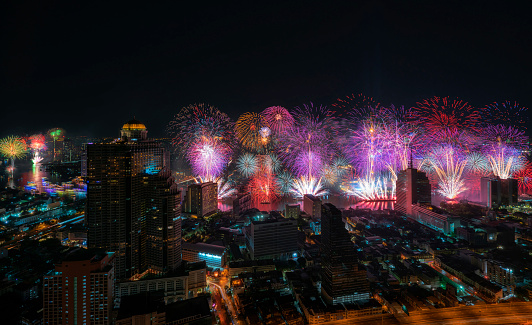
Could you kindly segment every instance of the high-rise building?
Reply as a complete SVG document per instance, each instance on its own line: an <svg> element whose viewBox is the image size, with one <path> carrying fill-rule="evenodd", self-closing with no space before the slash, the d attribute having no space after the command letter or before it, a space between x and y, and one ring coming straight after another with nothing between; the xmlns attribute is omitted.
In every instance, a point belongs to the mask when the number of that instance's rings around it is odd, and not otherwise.
<svg viewBox="0 0 532 325"><path fill-rule="evenodd" d="M180 194L170 174L169 165L169 154L160 143L148 140L146 127L136 119L124 124L121 131L122 139L109 143L86 144L86 176L87 190L86 221L88 228L87 242L89 248L99 248L116 253L115 272L118 279L128 278L150 270L158 272L175 269L180 263L181 226L179 217L180 213Z"/></svg>
<svg viewBox="0 0 532 325"><path fill-rule="evenodd" d="M303 199L304 203L303 206L305 213L306 213L311 217L315 219L317 219L321 218L321 208L322 202L320 198L310 194L305 194Z"/></svg>
<svg viewBox="0 0 532 325"><path fill-rule="evenodd" d="M345 227L340 210L330 203L322 204L321 227L321 231L322 245L321 250L322 268L321 272L322 282L322 296L329 304L352 303L361 300L366 300L370 298L369 282L367 278L366 270L358 262L356 254L356 249L349 233Z"/></svg>
<svg viewBox="0 0 532 325"><path fill-rule="evenodd" d="M399 172L396 183L396 200L395 209L410 215L412 214L412 205L416 204L431 205L431 186L428 178L424 172L421 172L414 168L408 168Z"/></svg>
<svg viewBox="0 0 532 325"><path fill-rule="evenodd" d="M300 208L299 204L286 204L285 207L285 218L289 218L298 219L300 216Z"/></svg>
<svg viewBox="0 0 532 325"><path fill-rule="evenodd" d="M184 212L188 214L195 215L201 217L211 214L217 210L218 199L217 196L217 183L211 182L206 182L202 183L193 184L189 185L185 198L184 207Z"/></svg>
<svg viewBox="0 0 532 325"><path fill-rule="evenodd" d="M518 180L510 178L508 179L501 179L498 177L482 177L481 180L480 201L490 208L495 206L506 205L511 205L517 203L518 197Z"/></svg>
<svg viewBox="0 0 532 325"><path fill-rule="evenodd" d="M114 283L113 253L92 255L88 250L81 250L71 254L60 264L56 265L55 270L52 274L44 277L43 284L43 324L110 324L113 305Z"/></svg>
<svg viewBox="0 0 532 325"><path fill-rule="evenodd" d="M280 217L267 216L265 217L256 217L256 219L251 221L250 225L246 226L244 229L246 240L246 245L252 259L284 259L292 257L298 250L297 240L298 236L298 231L297 220L293 219L288 219Z"/></svg>

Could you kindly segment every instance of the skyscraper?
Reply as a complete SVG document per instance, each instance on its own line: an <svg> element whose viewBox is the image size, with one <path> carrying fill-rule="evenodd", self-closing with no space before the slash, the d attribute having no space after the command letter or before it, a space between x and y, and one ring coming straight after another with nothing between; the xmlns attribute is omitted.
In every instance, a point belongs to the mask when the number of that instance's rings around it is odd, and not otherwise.
<svg viewBox="0 0 532 325"><path fill-rule="evenodd" d="M424 204L431 204L431 186L428 178L424 172L421 172L414 168L409 168L406 169L399 172L396 183L396 209L410 215L412 214L412 205L417 203Z"/></svg>
<svg viewBox="0 0 532 325"><path fill-rule="evenodd" d="M86 250L80 250L70 255L60 264L56 265L55 272L44 277L43 284L43 323L48 325L55 324L111 324L111 312L113 308L114 276L113 262L114 254L94 254Z"/></svg>
<svg viewBox="0 0 532 325"><path fill-rule="evenodd" d="M181 230L179 215L180 207L180 194L170 174L168 153L160 143L148 140L146 127L137 120L132 120L122 126L121 139L111 143L88 144L86 148L86 171L87 191L86 222L88 226L88 247L105 249L116 253L115 271L118 279L128 278L151 269L158 272L175 269L180 263L180 253Z"/></svg>
<svg viewBox="0 0 532 325"><path fill-rule="evenodd" d="M346 229L342 220L341 211L337 209L334 205L327 203L322 205L321 221L322 225L321 235L322 239L321 255L322 257L322 268L321 272L322 284L322 295L325 301L334 305L342 303L351 303L356 301L369 299L370 295L369 286L366 271L358 262L356 254L356 249L350 235Z"/></svg>
<svg viewBox="0 0 532 325"><path fill-rule="evenodd" d="M184 207L184 212L202 217L210 214L216 211L217 209L218 200L217 183L211 182L205 182L203 183L193 184L189 185L185 198Z"/></svg>

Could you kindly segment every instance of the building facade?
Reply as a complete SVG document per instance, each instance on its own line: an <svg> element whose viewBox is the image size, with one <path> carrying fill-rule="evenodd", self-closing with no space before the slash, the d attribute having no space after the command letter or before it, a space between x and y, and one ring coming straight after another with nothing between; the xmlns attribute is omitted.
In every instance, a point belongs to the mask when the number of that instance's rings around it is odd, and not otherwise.
<svg viewBox="0 0 532 325"><path fill-rule="evenodd" d="M88 258L82 254L68 258L60 264L56 265L55 272L44 277L43 282L43 324L111 324L111 312L113 308L114 280L114 253L103 254Z"/></svg>
<svg viewBox="0 0 532 325"><path fill-rule="evenodd" d="M198 243L194 244L185 242L182 247L182 260L189 262L196 262L205 261L207 267L214 268L222 268L226 263L226 248L223 246L214 245L203 243Z"/></svg>
<svg viewBox="0 0 532 325"><path fill-rule="evenodd" d="M421 205L431 205L431 186L428 178L424 172L421 172L414 168L407 168L407 169L400 171L397 177L396 186L396 200L395 209L407 214L412 215L412 205L420 204Z"/></svg>
<svg viewBox="0 0 532 325"><path fill-rule="evenodd" d="M264 220L254 221L244 228L246 239L246 246L252 259L282 259L291 258L298 250L297 239L298 227L295 219L269 217Z"/></svg>
<svg viewBox="0 0 532 325"><path fill-rule="evenodd" d="M369 282L367 278L366 270L358 263L355 247L342 219L341 211L337 209L334 205L327 203L322 206L322 245L321 249L322 253L322 268L321 272L322 282L322 296L327 303L334 305L344 303L352 303L362 300L366 300L370 298Z"/></svg>
<svg viewBox="0 0 532 325"><path fill-rule="evenodd" d="M160 143L148 140L146 127L135 119L123 125L121 139L110 143L87 144L86 149L86 177L87 189L86 222L88 227L87 244L89 248L99 248L116 253L115 271L118 279L128 278L152 268L160 272L174 269L180 265L180 246L181 239L180 210L180 193L175 185L169 169L169 154Z"/></svg>
<svg viewBox="0 0 532 325"><path fill-rule="evenodd" d="M218 198L217 197L217 183L211 182L206 182L202 183L194 184L189 185L185 198L184 207L184 212L188 214L195 215L199 217L203 217L213 213L217 211Z"/></svg>
<svg viewBox="0 0 532 325"><path fill-rule="evenodd" d="M310 194L305 194L303 200L303 204L304 212L310 216L312 218L318 219L321 218L321 208L322 202L320 198Z"/></svg>

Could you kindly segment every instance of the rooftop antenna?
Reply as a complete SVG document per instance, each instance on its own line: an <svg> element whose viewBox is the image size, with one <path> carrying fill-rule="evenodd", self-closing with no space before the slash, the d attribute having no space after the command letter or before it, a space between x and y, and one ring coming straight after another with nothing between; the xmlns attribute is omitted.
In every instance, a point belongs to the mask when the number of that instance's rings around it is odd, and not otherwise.
<svg viewBox="0 0 532 325"><path fill-rule="evenodd" d="M409 163L409 168L412 169L413 167L413 162L412 151L412 147L410 146Z"/></svg>

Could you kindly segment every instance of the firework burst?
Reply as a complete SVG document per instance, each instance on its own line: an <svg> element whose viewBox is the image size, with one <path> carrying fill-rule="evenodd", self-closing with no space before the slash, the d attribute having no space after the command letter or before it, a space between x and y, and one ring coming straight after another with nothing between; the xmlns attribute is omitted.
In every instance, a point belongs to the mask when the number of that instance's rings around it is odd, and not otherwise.
<svg viewBox="0 0 532 325"><path fill-rule="evenodd" d="M450 199L454 199L459 195L466 190L465 182L463 177L463 173L467 163L467 160L462 158L453 147L442 147L434 150L428 159L433 171L437 176L439 181L438 183L439 189L436 191L446 198Z"/></svg>
<svg viewBox="0 0 532 325"><path fill-rule="evenodd" d="M225 143L229 148L233 149L235 144L233 127L234 123L227 115L211 105L201 103L199 104L193 104L182 108L169 123L167 130L172 138L172 142L175 148L180 152L185 155L195 142L200 138L204 137L211 138L215 138L219 141Z"/></svg>
<svg viewBox="0 0 532 325"><path fill-rule="evenodd" d="M0 140L0 153L7 158L14 160L15 159L19 159L25 156L27 151L27 147L26 143L22 138L14 136L10 136Z"/></svg>
<svg viewBox="0 0 532 325"><path fill-rule="evenodd" d="M265 109L262 113L265 122L271 129L275 134L281 134L289 130L294 124L294 119L287 109L283 107L279 106L273 106Z"/></svg>
<svg viewBox="0 0 532 325"><path fill-rule="evenodd" d="M255 174L258 170L259 165L258 162L256 155L249 153L244 153L243 155L238 158L236 165L239 172L245 177L250 177Z"/></svg>
<svg viewBox="0 0 532 325"><path fill-rule="evenodd" d="M272 174L266 173L259 173L252 178L249 183L248 187L253 199L262 203L270 203L278 199L280 191L278 184L275 178Z"/></svg>
<svg viewBox="0 0 532 325"><path fill-rule="evenodd" d="M204 179L210 180L215 179L220 176L226 166L230 156L231 150L227 144L215 138L207 137L202 137L197 139L191 146L187 154L187 158L191 164L193 172Z"/></svg>
<svg viewBox="0 0 532 325"><path fill-rule="evenodd" d="M474 108L466 102L458 99L452 99L448 97L435 97L418 102L416 106L412 108L413 115L412 122L425 129L427 142L436 139L440 142L447 143L454 140L457 134L464 130L469 130L473 132L479 132L480 128L480 122L481 116L478 110Z"/></svg>
<svg viewBox="0 0 532 325"><path fill-rule="evenodd" d="M311 176L307 176L303 175L298 178L293 179L292 184L291 192L294 196L298 197L302 197L307 194L317 196L321 196L325 195L329 192L323 187L321 178L316 178Z"/></svg>
<svg viewBox="0 0 532 325"><path fill-rule="evenodd" d="M262 129L264 133L265 132L263 128L268 127L268 125L260 114L252 112L248 112L241 115L238 119L235 125L236 135L242 146L248 149L258 151L268 144L269 140L269 132L268 136L264 137L260 134Z"/></svg>
<svg viewBox="0 0 532 325"><path fill-rule="evenodd" d="M487 109L483 111L484 119L486 123L491 124L501 124L507 126L516 127L520 129L527 129L529 121L528 114L528 108L521 106L516 102L506 101L500 103L495 102L491 104L487 105Z"/></svg>

